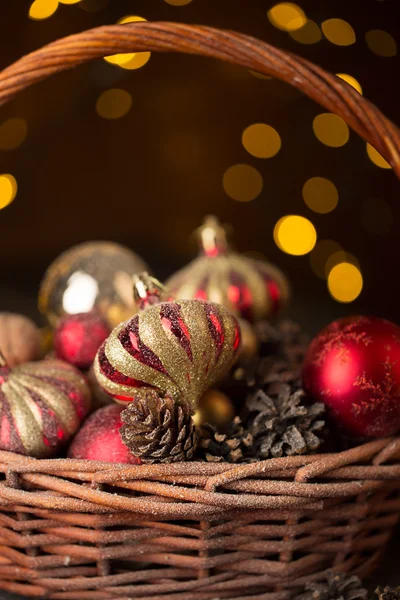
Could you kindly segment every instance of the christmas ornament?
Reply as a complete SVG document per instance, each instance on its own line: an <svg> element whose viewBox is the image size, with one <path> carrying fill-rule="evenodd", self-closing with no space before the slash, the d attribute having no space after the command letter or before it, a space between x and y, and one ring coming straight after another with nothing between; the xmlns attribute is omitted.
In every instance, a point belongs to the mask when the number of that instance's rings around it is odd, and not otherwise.
<svg viewBox="0 0 400 600"><path fill-rule="evenodd" d="M328 571L323 581L312 581L306 584L304 592L296 596L294 600L367 600L368 596L368 591L362 585L361 581L357 576L340 573L336 573Z"/></svg>
<svg viewBox="0 0 400 600"><path fill-rule="evenodd" d="M90 393L83 376L73 367L56 359L22 364L10 370L3 360L0 369L0 449L40 458L54 455L77 430L87 413L90 405Z"/></svg>
<svg viewBox="0 0 400 600"><path fill-rule="evenodd" d="M199 450L200 456L208 462L229 462L231 463L244 462L251 453L251 448L253 444L253 439L251 434L243 426L239 417L235 417L233 421L221 431L216 427L207 423L202 426L199 431Z"/></svg>
<svg viewBox="0 0 400 600"><path fill-rule="evenodd" d="M270 397L261 389L246 400L246 408L249 414L248 428L254 439L254 447L255 455L262 460L271 457L275 458L315 452L319 448L321 441L319 435L325 424L323 418L325 407L321 402L308 405L304 402L305 393L301 390L293 391L289 385L280 383L276 395Z"/></svg>
<svg viewBox="0 0 400 600"><path fill-rule="evenodd" d="M375 438L395 434L400 428L400 328L391 322L372 317L355 317L336 320L316 336L313 341L306 356L303 369L303 381L305 390L314 398L325 403L332 419L343 433L356 438Z"/></svg>
<svg viewBox="0 0 400 600"><path fill-rule="evenodd" d="M239 358L241 363L249 363L256 355L258 351L258 342L257 337L253 328L251 324L243 319L238 319L239 324L241 332L241 345L239 354Z"/></svg>
<svg viewBox="0 0 400 600"><path fill-rule="evenodd" d="M200 399L198 409L193 417L197 426L206 422L219 427L227 425L235 417L235 410L232 402L225 394L220 391L213 389L206 392Z"/></svg>
<svg viewBox="0 0 400 600"><path fill-rule="evenodd" d="M275 314L287 303L289 292L287 279L278 269L265 261L252 259L230 251L228 247L225 232L215 217L208 217L199 232L201 251L200 256L174 275L167 281L166 286L170 293L177 298L188 299L195 298L215 302L223 305L235 314L249 321L256 321Z"/></svg>
<svg viewBox="0 0 400 600"><path fill-rule="evenodd" d="M135 456L139 457L143 463L168 463L189 460L193 457L197 444L197 434L195 426L192 420L190 407L185 403L177 404L173 398L167 394L162 398L157 391L149 389L138 390L133 400L121 414L121 418L124 423L120 431L122 440Z"/></svg>
<svg viewBox="0 0 400 600"><path fill-rule="evenodd" d="M162 393L168 392L178 402L183 401L189 403L193 412L201 396L214 382L226 374L236 357L240 342L240 331L237 321L225 308L212 303L198 300L182 300L175 302L166 302L146 308L130 320L117 326L99 349L94 364L95 374L102 388L114 397L117 401L130 402L138 389L145 387L155 388Z"/></svg>
<svg viewBox="0 0 400 600"><path fill-rule="evenodd" d="M54 348L57 358L65 361L81 369L85 369L89 368L95 357L97 350L110 333L110 329L106 321L101 315L94 311L87 313L80 313L72 315L66 315L59 320L54 332Z"/></svg>
<svg viewBox="0 0 400 600"><path fill-rule="evenodd" d="M133 288L133 296L134 302L138 310L143 310L151 305L158 304L164 300L171 300L170 296L163 285L155 278L151 276L146 272L143 272L133 276L132 280Z"/></svg>
<svg viewBox="0 0 400 600"><path fill-rule="evenodd" d="M41 284L39 295L39 310L46 316L50 323L54 326L62 315L89 312L95 309L113 326L133 315L135 311L132 293L132 276L137 273L146 269L144 262L130 250L113 242L94 241L74 246L59 256L48 268Z"/></svg>
<svg viewBox="0 0 400 600"><path fill-rule="evenodd" d="M92 400L92 408L95 409L101 408L110 404L114 404L114 398L107 393L103 389L98 382L94 372L93 364L86 374L87 382L89 386L91 392Z"/></svg>
<svg viewBox="0 0 400 600"><path fill-rule="evenodd" d="M122 425L121 414L123 407L113 403L113 404L99 409L90 415L72 442L68 452L68 458L88 460L93 460L117 463L121 463L140 464L140 460L133 455L122 441L120 434L120 429Z"/></svg>
<svg viewBox="0 0 400 600"><path fill-rule="evenodd" d="M40 358L42 344L40 331L30 319L21 315L7 312L2 312L0 315L0 350L9 367L13 367L19 364Z"/></svg>

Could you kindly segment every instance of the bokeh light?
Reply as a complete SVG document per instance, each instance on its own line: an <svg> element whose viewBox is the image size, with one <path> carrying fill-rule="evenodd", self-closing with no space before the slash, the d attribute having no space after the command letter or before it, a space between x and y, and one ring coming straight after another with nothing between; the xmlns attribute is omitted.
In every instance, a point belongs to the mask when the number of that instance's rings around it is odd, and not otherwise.
<svg viewBox="0 0 400 600"><path fill-rule="evenodd" d="M297 215L288 215L283 217L276 223L273 234L275 242L282 251L288 254L299 256L309 253L315 246L317 239L317 234L314 225L307 218Z"/></svg>
<svg viewBox="0 0 400 600"><path fill-rule="evenodd" d="M321 143L331 147L340 147L346 144L349 139L349 128L342 118L332 113L323 113L316 116L313 122L313 129L315 135Z"/></svg>
<svg viewBox="0 0 400 600"><path fill-rule="evenodd" d="M350 253L343 250L344 249L339 249L332 253L328 258L325 265L325 277L327 278L331 270L337 265L344 262L351 264L355 266L360 270L360 264L356 257Z"/></svg>
<svg viewBox="0 0 400 600"><path fill-rule="evenodd" d="M272 7L267 14L270 21L276 28L286 31L294 31L303 27L306 23L307 19L303 10L299 6L294 3L288 2L281 2Z"/></svg>
<svg viewBox="0 0 400 600"><path fill-rule="evenodd" d="M333 267L328 276L328 288L330 293L335 300L342 303L348 303L353 301L358 297L362 290L363 284L363 280L361 272L355 265L347 262L342 262Z"/></svg>
<svg viewBox="0 0 400 600"><path fill-rule="evenodd" d="M311 20L307 20L307 22L301 28L294 31L290 31L289 35L296 41L303 44L309 45L317 43L322 39L322 34L320 29L317 23Z"/></svg>
<svg viewBox="0 0 400 600"><path fill-rule="evenodd" d="M60 5L61 4L68 5L78 4L81 0L59 0Z"/></svg>
<svg viewBox="0 0 400 600"><path fill-rule="evenodd" d="M383 57L394 57L397 52L397 45L395 40L388 32L381 30L369 30L365 36L366 42L370 50L377 55Z"/></svg>
<svg viewBox="0 0 400 600"><path fill-rule="evenodd" d="M332 43L336 45L343 46L348 46L354 44L356 40L356 36L354 30L351 25L347 22L341 19L333 18L334 19L329 19L323 22L321 26L323 32L326 38Z"/></svg>
<svg viewBox="0 0 400 600"><path fill-rule="evenodd" d="M42 20L47 18L51 16L55 13L57 9L59 4L58 0L35 0L31 5L28 13L29 17L33 20Z"/></svg>
<svg viewBox="0 0 400 600"><path fill-rule="evenodd" d="M338 203L339 195L336 187L333 182L328 179L321 177L313 177L308 179L304 185L302 191L304 201L309 208L317 213L324 214L328 213L335 209Z"/></svg>
<svg viewBox="0 0 400 600"><path fill-rule="evenodd" d="M318 241L313 249L310 254L310 265L313 271L318 277L322 279L326 279L327 275L326 268L327 263L330 257L336 253L342 250L342 246L333 240L327 239Z"/></svg>
<svg viewBox="0 0 400 600"><path fill-rule="evenodd" d="M18 188L16 180L12 175L8 174L2 174L0 177L0 209L2 209L9 205L14 199L17 193L17 188Z"/></svg>
<svg viewBox="0 0 400 600"><path fill-rule="evenodd" d="M366 147L368 156L373 163L377 166L384 169L391 169L391 166L383 157L373 146L368 143L367 142Z"/></svg>
<svg viewBox="0 0 400 600"><path fill-rule="evenodd" d="M384 200L380 198L368 198L363 204L361 208L361 222L363 227L369 234L380 235L388 233L391 229L394 221L392 210L389 204Z"/></svg>
<svg viewBox="0 0 400 600"><path fill-rule="evenodd" d="M99 115L100 116L106 119L117 119L126 115L129 111L132 105L132 99L130 94L125 90L117 88L113 88L103 92L96 101L96 110Z"/></svg>
<svg viewBox="0 0 400 600"><path fill-rule="evenodd" d="M21 118L14 117L6 120L0 126L0 150L12 150L18 148L23 143L26 138L28 129L26 121Z"/></svg>
<svg viewBox="0 0 400 600"><path fill-rule="evenodd" d="M165 0L166 3L171 5L174 6L184 6L190 3L193 0Z"/></svg>
<svg viewBox="0 0 400 600"><path fill-rule="evenodd" d="M139 52L137 53L120 53L104 57L104 60L125 69L132 70L137 69L145 65L148 61L151 55L151 52ZM117 24L125 24L135 22L144 22L147 20L142 17L134 15L128 15L118 20Z"/></svg>
<svg viewBox="0 0 400 600"><path fill-rule="evenodd" d="M338 73L337 76L353 87L354 89L362 95L362 88L359 82L353 76L346 74L342 73Z"/></svg>
<svg viewBox="0 0 400 600"><path fill-rule="evenodd" d="M258 158L269 158L275 156L281 148L281 139L277 131L272 127L263 123L256 123L247 127L242 134L242 142L245 149L252 155Z"/></svg>
<svg viewBox="0 0 400 600"><path fill-rule="evenodd" d="M242 202L247 202L253 200L261 193L263 186L263 180L261 175L258 170L251 166L246 164L237 164L228 168L223 177L223 187L227 195L233 199Z"/></svg>

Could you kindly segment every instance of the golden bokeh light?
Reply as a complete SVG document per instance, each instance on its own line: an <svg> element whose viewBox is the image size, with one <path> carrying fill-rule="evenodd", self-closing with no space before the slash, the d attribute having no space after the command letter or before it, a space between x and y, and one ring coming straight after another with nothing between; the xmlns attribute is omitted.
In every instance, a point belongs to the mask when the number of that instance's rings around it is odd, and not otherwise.
<svg viewBox="0 0 400 600"><path fill-rule="evenodd" d="M294 3L288 2L281 2L272 7L267 14L270 21L275 27L284 31L294 31L303 27L306 23L307 19L303 10L299 6Z"/></svg>
<svg viewBox="0 0 400 600"><path fill-rule="evenodd" d="M368 143L367 142L366 147L368 156L373 163L377 166L384 169L391 169L391 166L383 157L373 146Z"/></svg>
<svg viewBox="0 0 400 600"><path fill-rule="evenodd" d="M0 150L12 150L18 148L23 143L26 138L28 129L26 121L21 118L14 117L6 120L0 126Z"/></svg>
<svg viewBox="0 0 400 600"><path fill-rule="evenodd" d="M388 32L381 30L369 30L365 36L366 42L370 50L377 55L383 57L394 57L397 53L397 45L395 40Z"/></svg>
<svg viewBox="0 0 400 600"><path fill-rule="evenodd" d="M339 73L336 75L354 88L354 89L362 95L362 88L359 82L352 76L347 74Z"/></svg>
<svg viewBox="0 0 400 600"><path fill-rule="evenodd" d="M55 13L57 9L59 4L58 0L35 0L31 5L28 13L29 17L33 20L42 20L47 18L51 16Z"/></svg>
<svg viewBox="0 0 400 600"><path fill-rule="evenodd" d="M354 301L361 293L363 285L363 278L361 272L357 266L348 262L341 262L332 268L328 277L328 289L332 297L337 301L343 303L348 303Z"/></svg>
<svg viewBox="0 0 400 600"><path fill-rule="evenodd" d="M174 6L184 6L190 3L193 0L165 0L166 3L171 5Z"/></svg>
<svg viewBox="0 0 400 600"><path fill-rule="evenodd" d="M310 254L310 265L313 271L318 277L322 279L326 279L328 273L326 271L326 265L330 257L334 254L342 250L342 247L336 242L332 240L328 239L318 241L313 249Z"/></svg>
<svg viewBox="0 0 400 600"><path fill-rule="evenodd" d="M59 0L60 5L61 4L68 5L78 4L81 0Z"/></svg>
<svg viewBox="0 0 400 600"><path fill-rule="evenodd" d="M117 88L113 88L103 92L96 101L96 110L98 115L106 119L118 119L126 115L129 111L132 105L132 96L125 90Z"/></svg>
<svg viewBox="0 0 400 600"><path fill-rule="evenodd" d="M335 209L338 203L339 195L336 187L333 182L328 179L321 177L312 177L305 182L302 191L304 201L309 208L315 212L322 214L328 213Z"/></svg>
<svg viewBox="0 0 400 600"><path fill-rule="evenodd" d="M288 215L283 217L276 223L273 234L275 242L282 251L288 254L299 256L309 253L315 246L317 239L317 234L314 225L307 218L297 215Z"/></svg>
<svg viewBox="0 0 400 600"><path fill-rule="evenodd" d="M17 193L18 186L16 180L12 175L8 174L2 174L0 177L0 209L2 209L9 205L14 199Z"/></svg>
<svg viewBox="0 0 400 600"><path fill-rule="evenodd" d="M356 266L359 270L360 266L359 262L355 256L341 249L335 251L330 255L326 261L325 268L325 277L327 278L331 270L337 265L344 262L351 264Z"/></svg>
<svg viewBox="0 0 400 600"><path fill-rule="evenodd" d="M223 187L227 195L233 199L242 202L247 202L253 200L261 193L263 186L263 180L261 175L258 170L251 166L246 164L237 164L227 169L223 177Z"/></svg>
<svg viewBox="0 0 400 600"><path fill-rule="evenodd" d="M349 128L342 118L332 113L323 113L316 116L313 122L313 130L315 135L321 143L331 147L340 147L346 144L349 139Z"/></svg>
<svg viewBox="0 0 400 600"><path fill-rule="evenodd" d="M380 235L388 233L392 228L394 221L393 213L389 204L381 198L368 198L363 204L361 208L361 222L364 228L369 234Z"/></svg>
<svg viewBox="0 0 400 600"><path fill-rule="evenodd" d="M354 30L351 25L347 22L341 19L333 18L334 19L329 19L323 22L321 26L323 32L326 38L332 43L336 45L343 46L348 46L354 44L356 40L356 36Z"/></svg>
<svg viewBox="0 0 400 600"><path fill-rule="evenodd" d="M275 156L279 151L281 147L281 139L277 131L272 127L263 123L256 123L247 127L242 134L242 142L245 149L252 155L258 158L269 158Z"/></svg>
<svg viewBox="0 0 400 600"><path fill-rule="evenodd" d="M120 53L104 57L104 60L110 63L118 66L124 69L131 70L137 69L145 65L148 61L151 55L151 52L138 52L136 53ZM128 15L118 20L117 24L124 24L136 22L146 22L146 19L142 17L134 15Z"/></svg>
<svg viewBox="0 0 400 600"><path fill-rule="evenodd" d="M303 44L309 45L317 43L322 39L322 34L320 29L317 23L309 19L301 28L295 31L290 31L289 35L296 41Z"/></svg>

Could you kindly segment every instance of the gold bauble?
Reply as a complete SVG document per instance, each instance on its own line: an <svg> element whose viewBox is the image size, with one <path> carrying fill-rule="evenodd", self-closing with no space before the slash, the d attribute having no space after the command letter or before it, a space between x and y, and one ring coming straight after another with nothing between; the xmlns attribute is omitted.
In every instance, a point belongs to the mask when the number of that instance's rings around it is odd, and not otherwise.
<svg viewBox="0 0 400 600"><path fill-rule="evenodd" d="M60 255L48 268L42 281L39 293L39 310L45 315L52 327L62 315L88 312L95 308L104 316L112 327L132 316L136 312L132 291L132 276L148 269L142 259L129 249L113 242L95 241L81 244L74 246Z"/></svg>
<svg viewBox="0 0 400 600"><path fill-rule="evenodd" d="M253 327L249 322L243 319L238 319L240 327L241 333L241 343L239 351L239 361L243 363L249 363L256 355L258 351L259 347L258 340Z"/></svg>
<svg viewBox="0 0 400 600"><path fill-rule="evenodd" d="M223 427L233 420L235 416L235 409L230 399L223 393L215 389L210 389L200 398L199 407L193 417L196 426L199 426L203 423L209 423L218 427Z"/></svg>

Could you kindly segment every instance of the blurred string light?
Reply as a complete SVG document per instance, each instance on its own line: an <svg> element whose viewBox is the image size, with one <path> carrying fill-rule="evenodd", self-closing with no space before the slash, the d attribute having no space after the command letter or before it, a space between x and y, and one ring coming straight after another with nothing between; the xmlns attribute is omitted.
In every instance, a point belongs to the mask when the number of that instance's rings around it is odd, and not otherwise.
<svg viewBox="0 0 400 600"><path fill-rule="evenodd" d="M315 212L322 214L328 213L335 209L338 203L339 195L336 187L333 182L328 179L321 177L312 177L305 182L302 191L303 198L306 205Z"/></svg>
<svg viewBox="0 0 400 600"><path fill-rule="evenodd" d="M361 208L361 223L363 227L369 234L378 235L386 234L391 230L394 220L392 211L390 205L385 200L378 198L370 198L364 202Z"/></svg>
<svg viewBox="0 0 400 600"><path fill-rule="evenodd" d="M340 147L347 143L349 139L349 130L347 125L341 117L332 113L323 113L316 116L313 122L313 129L315 135L321 143L331 147Z"/></svg>
<svg viewBox="0 0 400 600"><path fill-rule="evenodd" d="M397 52L397 45L395 40L388 32L381 30L369 30L365 36L366 42L370 50L377 55L383 57L394 57Z"/></svg>
<svg viewBox="0 0 400 600"><path fill-rule="evenodd" d="M14 117L6 120L0 126L0 150L12 150L18 148L23 143L26 138L28 129L26 121L21 118Z"/></svg>
<svg viewBox="0 0 400 600"><path fill-rule="evenodd" d="M334 267L339 264L345 262L353 265L360 269L360 264L356 257L350 253L343 250L344 249L339 249L331 254L327 259L325 266L325 278L328 278L329 274Z"/></svg>
<svg viewBox="0 0 400 600"><path fill-rule="evenodd" d="M104 57L104 60L112 64L114 64L124 69L132 70L137 69L145 65L148 61L151 55L151 52L138 52L136 53L120 53ZM125 24L135 22L146 22L147 20L141 16L128 15L118 20L117 24Z"/></svg>
<svg viewBox="0 0 400 600"><path fill-rule="evenodd" d="M59 0L60 5L61 4L68 5L78 4L81 0Z"/></svg>
<svg viewBox="0 0 400 600"><path fill-rule="evenodd" d="M106 119L117 119L126 115L129 111L132 105L132 96L125 90L117 88L111 88L111 89L104 91L97 100L96 105L96 110L99 115L100 116Z"/></svg>
<svg viewBox="0 0 400 600"><path fill-rule="evenodd" d="M233 199L242 202L247 202L253 200L261 193L263 186L263 180L261 175L258 170L251 166L246 164L236 164L227 169L223 176L223 187L227 195Z"/></svg>
<svg viewBox="0 0 400 600"><path fill-rule="evenodd" d="M57 9L59 4L59 0L35 0L30 6L28 14L32 20L42 20L47 18L51 16L55 13Z"/></svg>
<svg viewBox="0 0 400 600"><path fill-rule="evenodd" d="M321 26L323 33L328 40L332 43L336 45L343 46L348 46L354 44L356 40L356 36L354 30L351 25L347 22L341 19L336 18L332 18L327 20L323 22Z"/></svg>
<svg viewBox="0 0 400 600"><path fill-rule="evenodd" d="M297 215L288 215L281 218L275 225L273 234L275 243L285 253L298 256L311 252L315 245L317 240L317 234L314 225L307 218Z"/></svg>
<svg viewBox="0 0 400 600"><path fill-rule="evenodd" d="M360 269L356 266L348 262L341 262L332 268L328 277L328 289L333 298L337 301L343 303L348 303L353 301L358 297L362 290L363 286L363 278Z"/></svg>
<svg viewBox="0 0 400 600"><path fill-rule="evenodd" d="M2 209L9 205L14 199L17 193L18 186L16 180L12 175L8 174L2 174L0 177L0 209Z"/></svg>
<svg viewBox="0 0 400 600"><path fill-rule="evenodd" d="M343 80L351 86L358 92L362 95L363 94L361 85L360 84L353 76L347 74L339 73L336 75Z"/></svg>
<svg viewBox="0 0 400 600"><path fill-rule="evenodd" d="M384 169L391 169L390 165L383 157L373 146L368 143L367 142L366 147L368 156L373 163L377 166Z"/></svg>
<svg viewBox="0 0 400 600"><path fill-rule="evenodd" d="M294 3L288 2L281 2L272 7L267 14L270 21L275 27L284 31L295 31L302 28L307 23L307 19L303 10L299 6Z"/></svg>
<svg viewBox="0 0 400 600"><path fill-rule="evenodd" d="M327 239L318 241L313 249L310 254L310 265L313 271L318 277L322 279L326 279L327 275L326 270L326 265L330 257L336 253L342 250L342 246L333 240Z"/></svg>
<svg viewBox="0 0 400 600"><path fill-rule="evenodd" d="M183 6L188 4L193 0L165 0L166 3L171 5L174 6Z"/></svg>
<svg viewBox="0 0 400 600"><path fill-rule="evenodd" d="M242 134L242 142L245 149L252 155L258 158L269 158L275 156L279 151L281 147L281 139L278 132L272 127L263 123L256 123L247 127Z"/></svg>
<svg viewBox="0 0 400 600"><path fill-rule="evenodd" d="M296 41L300 43L309 45L317 43L322 39L322 34L320 29L317 23L309 19L308 19L304 25L301 28L294 31L289 31L289 35Z"/></svg>

